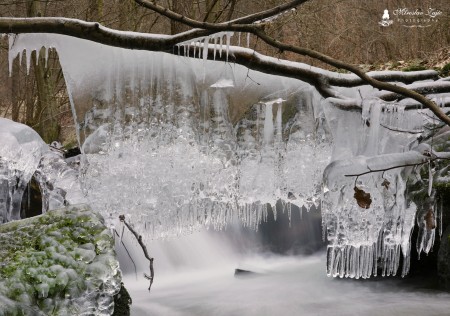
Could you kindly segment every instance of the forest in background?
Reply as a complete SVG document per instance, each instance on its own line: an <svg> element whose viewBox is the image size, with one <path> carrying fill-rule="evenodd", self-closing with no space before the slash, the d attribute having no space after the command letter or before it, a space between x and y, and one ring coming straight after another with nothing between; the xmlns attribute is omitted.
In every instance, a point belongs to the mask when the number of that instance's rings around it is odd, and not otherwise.
<svg viewBox="0 0 450 316"><path fill-rule="evenodd" d="M312 49L349 63L358 65L365 71L391 69L408 70L434 68L440 69L450 62L450 4L447 0L425 1L414 0L404 1L312 0L301 5L297 11L286 14L274 21L266 31L280 41ZM41 54L40 60L33 54L29 75L22 59L23 66L17 58L13 64L11 78L8 73L8 41L5 37L0 42L0 95L0 115L26 124L38 131L46 142L57 140L70 147L75 145L74 128L63 76L56 53L51 50L47 66ZM167 19L152 11L141 7L132 0L12 0L0 4L0 17L11 17L60 16L98 22L114 29L148 33L175 34L188 29L183 25ZM285 1L275 0L198 0L160 0L159 3L183 15L207 22L222 22L276 6ZM385 9L389 9L393 20L393 10L406 7L423 9L434 8L444 12L430 27L405 27L397 23L385 28L379 24ZM249 46L266 55L302 62L329 69L330 67L309 58L278 51L251 36ZM246 35L232 37L232 45L246 45Z"/></svg>

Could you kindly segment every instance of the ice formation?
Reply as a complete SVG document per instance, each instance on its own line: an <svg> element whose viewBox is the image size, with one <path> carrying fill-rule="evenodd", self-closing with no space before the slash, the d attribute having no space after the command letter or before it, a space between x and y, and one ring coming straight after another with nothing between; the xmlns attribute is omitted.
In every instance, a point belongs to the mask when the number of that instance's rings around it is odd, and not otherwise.
<svg viewBox="0 0 450 316"><path fill-rule="evenodd" d="M4 118L0 118L0 137L1 141L0 152L0 224L14 220L20 219L20 207L23 193L27 185L38 166L43 152L46 145L38 134L34 130L27 126L19 124Z"/></svg>
<svg viewBox="0 0 450 316"><path fill-rule="evenodd" d="M267 204L274 205L278 199L301 206L317 203L320 195L320 175L328 162L329 146L320 111L313 106L319 95L309 85L290 79L264 75L232 64L158 53L113 48L64 36L43 34L37 37L25 35L16 36L10 47L11 59L24 50L28 53L42 46L57 48L71 98L81 144L85 155L82 168L82 184L88 199L93 208L114 219L120 214L129 214L136 225L140 226L153 236L162 236L188 231L205 224L223 228L231 216L239 216L246 225L256 226L265 215ZM217 54L228 53L230 32L214 36L217 47ZM193 42L180 44L193 46L199 52L200 44ZM303 163L297 163L299 156Z"/></svg>
<svg viewBox="0 0 450 316"><path fill-rule="evenodd" d="M27 126L1 117L0 119L0 224L21 218L21 204L24 191L33 175L38 182L43 198L42 214L49 210L56 209L68 204L77 204L85 201L79 184L77 172L66 164L60 152L52 150L33 129Z"/></svg>
<svg viewBox="0 0 450 316"><path fill-rule="evenodd" d="M163 53L126 50L60 35L10 35L10 59L24 52L39 51L41 46L55 48L58 52L66 81L79 138L84 154L81 179L84 191L92 207L112 219L126 213L138 229L145 230L149 236L158 237L189 231L203 225L213 225L220 230L233 215L239 217L244 224L255 227L266 215L267 207L282 199L288 212L291 204L308 207L318 203L322 194L322 209L325 233L328 240L328 275L367 278L381 269L383 275L396 274L403 255L402 275L409 270L410 237L418 206L407 198L407 180L415 171L413 167L399 167L406 162L426 163L431 150L417 144L417 137L423 130L425 116L419 111L405 111L411 100L380 101L378 92L368 86L334 89L342 99L323 99L313 87L297 80L259 73L234 64L207 60L207 44L214 49L214 56L246 48L230 48L231 32L215 35L181 44L185 55L177 56ZM435 232L422 224L421 250L428 251ZM347 111L335 105L339 102L361 105L361 111ZM328 74L331 79L358 80L355 76L330 73L313 69ZM313 71L312 67L284 61L278 63ZM387 71L371 75L381 78L395 76ZM447 96L437 93L434 98L445 105Z"/></svg>

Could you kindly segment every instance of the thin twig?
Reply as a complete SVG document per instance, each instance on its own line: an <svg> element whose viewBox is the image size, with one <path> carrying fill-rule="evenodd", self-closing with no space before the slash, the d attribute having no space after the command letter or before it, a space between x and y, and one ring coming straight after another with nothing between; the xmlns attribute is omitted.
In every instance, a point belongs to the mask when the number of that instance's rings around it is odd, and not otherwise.
<svg viewBox="0 0 450 316"><path fill-rule="evenodd" d="M370 170L359 174L349 174L343 176L347 177L357 177L371 173L386 171L404 167L417 166L419 166L437 160L450 160L450 158L438 157L430 159L428 159L419 163L410 164L406 164L380 169L371 169L368 167L366 167Z"/></svg>
<svg viewBox="0 0 450 316"><path fill-rule="evenodd" d="M388 129L388 130L397 132L413 134L420 134L424 132L424 130L409 130L396 128L390 127L381 123L379 125L384 128Z"/></svg>
<svg viewBox="0 0 450 316"><path fill-rule="evenodd" d="M149 260L150 264L149 269L150 267L150 275L148 275L144 273L144 277L150 281L149 287L148 289L150 292L154 277L154 273L153 262L154 258L150 257L148 253L147 248L143 242L142 240L142 236L137 233L125 220L125 216L124 215L120 215L119 217L120 221L124 223L127 228L131 231L137 240L142 249L144 253L144 256Z"/></svg>

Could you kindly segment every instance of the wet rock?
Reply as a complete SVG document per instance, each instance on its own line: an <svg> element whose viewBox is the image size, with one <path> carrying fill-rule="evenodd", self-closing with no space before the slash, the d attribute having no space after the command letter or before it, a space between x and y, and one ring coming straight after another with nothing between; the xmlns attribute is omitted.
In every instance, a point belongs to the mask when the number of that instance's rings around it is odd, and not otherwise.
<svg viewBox="0 0 450 316"><path fill-rule="evenodd" d="M236 268L235 271L234 276L237 278L241 278L254 277L260 275L260 273L253 272L253 271Z"/></svg>
<svg viewBox="0 0 450 316"><path fill-rule="evenodd" d="M448 291L450 291L450 224L442 235L442 237L437 260L437 268L438 272L439 282L442 287Z"/></svg>

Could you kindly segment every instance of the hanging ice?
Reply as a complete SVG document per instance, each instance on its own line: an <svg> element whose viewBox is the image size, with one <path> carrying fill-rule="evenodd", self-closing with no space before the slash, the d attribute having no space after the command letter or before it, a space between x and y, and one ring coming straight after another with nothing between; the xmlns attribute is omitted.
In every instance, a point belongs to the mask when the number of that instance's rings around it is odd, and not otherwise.
<svg viewBox="0 0 450 316"><path fill-rule="evenodd" d="M403 255L402 275L409 270L410 236L418 206L406 199L406 183L412 169L393 165L427 158L421 146L417 147L416 135L421 132L424 117L416 111L406 111L403 100L394 104L380 101L378 92L369 87L339 89L338 94L361 102L362 112L344 111L335 105L336 99L322 99L315 89L297 80L268 75L246 69L238 65L206 60L208 37L183 43L185 56L120 49L59 35L16 35L10 47L10 58L27 51L38 50L41 45L57 48L64 73L83 151L82 182L84 191L93 208L114 219L120 214L127 214L139 229L145 229L149 235L159 237L193 230L202 225L213 225L220 230L232 216L238 216L245 225L256 227L266 215L267 206L282 200L288 211L290 204L308 207L318 202L322 191L322 207L324 227L328 241L328 273L333 276L368 277L381 271L383 275L395 274ZM211 35L215 42L208 47L221 56L225 35L227 56L230 52L229 33ZM423 238L421 249L428 250L435 232L431 230ZM197 45L201 59L186 58L191 48L196 53Z"/></svg>
<svg viewBox="0 0 450 316"><path fill-rule="evenodd" d="M43 198L43 212L61 207L64 203L77 204L85 201L79 186L77 172L67 165L60 154L50 150L48 146L34 130L27 126L4 118L0 118L0 223L21 219L21 204L24 191L32 176L35 176L39 184Z"/></svg>
<svg viewBox="0 0 450 316"><path fill-rule="evenodd" d="M0 224L14 220L20 219L20 207L24 190L38 166L42 155L45 150L46 145L35 131L29 127L14 122L4 118L0 118L0 216Z"/></svg>
<svg viewBox="0 0 450 316"><path fill-rule="evenodd" d="M13 57L23 50L29 51L40 45L55 47L59 54L78 127L79 136L85 156L82 169L83 187L93 207L112 217L125 213L131 215L133 222L146 228L149 235L160 236L188 231L204 224L213 224L218 228L223 227L232 216L239 216L245 224L256 226L265 215L267 204L275 205L278 198L301 206L315 204L320 194L320 175L327 163L327 142L325 138L321 142L324 146L316 146L317 135L325 135L322 125L303 123L317 120L315 115L321 111L312 107L318 94L307 85L292 79L285 79L250 71L237 65L151 52L123 50L64 36L43 34L39 36L25 35L16 36L9 53ZM214 43L219 37L219 54L225 44L228 55L231 33L214 34ZM207 44L209 40L201 39L184 45L199 46ZM302 151L302 159L297 161L295 156ZM324 158L317 163L317 157L323 154ZM203 46L203 57L207 49ZM314 168L307 167L314 162Z"/></svg>

